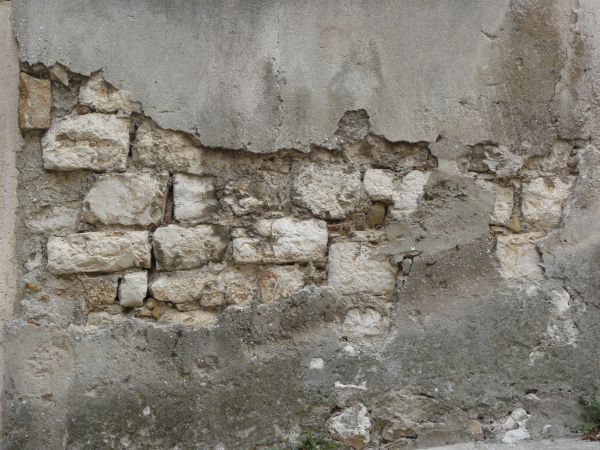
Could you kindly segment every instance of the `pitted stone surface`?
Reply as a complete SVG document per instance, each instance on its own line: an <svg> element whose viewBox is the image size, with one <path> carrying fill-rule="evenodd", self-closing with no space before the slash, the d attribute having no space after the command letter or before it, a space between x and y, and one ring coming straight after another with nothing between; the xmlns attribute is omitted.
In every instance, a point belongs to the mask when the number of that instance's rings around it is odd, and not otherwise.
<svg viewBox="0 0 600 450"><path fill-rule="evenodd" d="M97 183L93 186L84 199L83 206L82 221L93 224L134 226L135 225L146 226L159 224L163 218L167 191L167 178L163 176L156 176L141 172L137 173L111 174L102 176Z"/></svg>
<svg viewBox="0 0 600 450"><path fill-rule="evenodd" d="M336 288L341 293L348 294L363 292L378 295L388 295L392 293L395 285L397 270L387 259L384 254L378 254L376 248L369 244L353 242L333 243L329 249L329 258L328 263L329 267L328 282L329 286Z"/></svg>
<svg viewBox="0 0 600 450"><path fill-rule="evenodd" d="M102 113L112 113L117 112L124 115L129 115L133 112L141 112L139 103L134 101L130 92L122 90L118 90L104 80L100 73L96 73L89 77L84 83L80 89L79 96L79 101L81 105L88 106L94 111Z"/></svg>
<svg viewBox="0 0 600 450"><path fill-rule="evenodd" d="M208 225L201 225L190 228L186 228L176 225L170 225L156 229L153 235L153 245L158 269L173 270L189 269L199 267L211 261L217 261L221 259L227 246L227 237L224 231Z"/></svg>
<svg viewBox="0 0 600 450"><path fill-rule="evenodd" d="M51 91L51 85L49 80L39 79L21 72L19 90L20 90L19 107L19 127L23 130L31 130L46 129L50 127L52 102Z"/></svg>
<svg viewBox="0 0 600 450"><path fill-rule="evenodd" d="M342 219L357 209L364 198L364 192L359 173L339 164L334 164L309 162L294 169L293 188L293 202L299 206L310 210L315 216L325 219Z"/></svg>
<svg viewBox="0 0 600 450"><path fill-rule="evenodd" d="M118 289L118 296L120 305L124 307L133 307L142 306L144 300L146 296L148 288L148 271L140 271L136 272L125 272Z"/></svg>
<svg viewBox="0 0 600 450"><path fill-rule="evenodd" d="M124 232L112 231L110 232L92 232L75 234L64 237L50 237L47 244L48 260L48 269L52 272L58 274L64 274L84 272L114 272L133 267L150 268L150 245L148 241L148 233L144 231L136 231Z"/></svg>
<svg viewBox="0 0 600 450"><path fill-rule="evenodd" d="M274 220L262 220L255 225L253 232L254 236L245 235L244 230L240 230L241 235L237 236L233 239L233 256L235 261L239 263L286 263L316 261L323 260L326 254L328 237L326 222L314 219L306 220L299 220L291 218L283 218Z"/></svg>
<svg viewBox="0 0 600 450"><path fill-rule="evenodd" d="M61 119L54 120L50 128L42 139L44 167L51 170L61 170L70 171L84 169L99 171L124 171L127 166L127 157L129 150L129 120L111 115L97 114L93 113L80 116L68 116Z"/></svg>
<svg viewBox="0 0 600 450"><path fill-rule="evenodd" d="M203 177L184 174L175 174L173 183L174 201L174 216L176 220L189 220L204 219L210 214L215 212L218 207L218 203L215 192L214 177Z"/></svg>
<svg viewBox="0 0 600 450"><path fill-rule="evenodd" d="M572 179L567 179L564 181L557 177L553 178L538 177L524 184L522 195L522 209L525 220L535 229L548 229L559 225L561 218L563 205L570 194L572 183Z"/></svg>

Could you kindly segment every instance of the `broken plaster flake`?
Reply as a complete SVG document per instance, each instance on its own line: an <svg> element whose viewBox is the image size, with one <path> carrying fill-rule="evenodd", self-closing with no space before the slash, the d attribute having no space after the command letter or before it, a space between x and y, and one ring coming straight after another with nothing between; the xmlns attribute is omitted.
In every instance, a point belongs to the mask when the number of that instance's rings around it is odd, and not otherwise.
<svg viewBox="0 0 600 450"><path fill-rule="evenodd" d="M557 177L538 177L524 184L522 190L522 210L524 219L531 226L536 229L546 229L555 227L560 224L563 204L570 194L573 181L573 177L568 177L566 182Z"/></svg>
<svg viewBox="0 0 600 450"><path fill-rule="evenodd" d="M357 335L362 336L375 336L384 332L388 324L388 319L384 317L377 311L371 308L368 308L363 311L359 309L351 309L346 315L341 328L345 336L353 336Z"/></svg>
<svg viewBox="0 0 600 450"><path fill-rule="evenodd" d="M50 77L53 81L57 81L61 83L65 86L69 86L69 76L68 72L65 67L58 63L57 63L49 68L49 73Z"/></svg>
<svg viewBox="0 0 600 450"><path fill-rule="evenodd" d="M174 216L176 220L188 220L203 219L208 215L215 212L218 206L218 202L216 196L214 182L214 178L206 176L197 176L178 173L174 175L173 189L174 199Z"/></svg>
<svg viewBox="0 0 600 450"><path fill-rule="evenodd" d="M391 217L398 220L414 212L418 207L419 200L423 196L426 185L431 173L415 170L410 172L399 182L394 190L393 201L393 207L390 212Z"/></svg>
<svg viewBox="0 0 600 450"><path fill-rule="evenodd" d="M176 270L197 268L211 261L217 261L221 259L226 248L228 239L218 228L208 225L201 225L191 228L186 228L176 225L157 228L153 236L153 244L158 270Z"/></svg>
<svg viewBox="0 0 600 450"><path fill-rule="evenodd" d="M344 384L338 381L336 381L334 385L335 388L344 389L356 389L366 391L367 389L366 385L366 381L363 381L360 385L352 384Z"/></svg>
<svg viewBox="0 0 600 450"><path fill-rule="evenodd" d="M148 277L148 271L140 271L138 272L129 272L125 273L118 289L118 296L120 305L124 307L135 307L142 306L147 293Z"/></svg>
<svg viewBox="0 0 600 450"><path fill-rule="evenodd" d="M487 172L495 174L500 178L509 178L515 176L524 163L523 158L511 152L509 148L503 145L487 144L478 144L473 147L472 156L469 166L469 170L477 172Z"/></svg>
<svg viewBox="0 0 600 450"><path fill-rule="evenodd" d="M356 403L329 419L327 423L329 432L334 439L357 450L361 450L367 446L370 440L370 436L371 422L368 416L367 408L362 403Z"/></svg>
<svg viewBox="0 0 600 450"><path fill-rule="evenodd" d="M378 255L375 247L368 244L349 242L343 242L330 245L328 263L329 268L328 279L328 285L337 289L340 293L349 294L361 292L379 295L388 295L392 293L395 285L397 268L388 261L386 255Z"/></svg>
<svg viewBox="0 0 600 450"><path fill-rule="evenodd" d="M103 113L110 113L119 112L125 115L129 115L133 112L141 112L141 108L139 103L134 101L132 95L129 91L117 89L103 79L100 73L98 72L89 77L81 86L79 94L79 103L95 111Z"/></svg>
<svg viewBox="0 0 600 450"><path fill-rule="evenodd" d="M74 170L87 169L97 171L124 171L127 166L127 158L129 151L129 120L111 115L93 114L70 116L54 120L48 131L42 139L44 169L70 171Z"/></svg>
<svg viewBox="0 0 600 450"><path fill-rule="evenodd" d="M316 216L323 219L332 219L336 220L344 218L357 209L364 196L364 191L359 171L349 171L345 165L340 164L320 162L307 162L295 168L292 184L292 195L293 201L297 206L308 209Z"/></svg>
<svg viewBox="0 0 600 450"><path fill-rule="evenodd" d="M540 238L542 234L536 233L529 233L525 234L521 234L497 235L497 241L496 252L500 265L500 272L502 276L508 279L527 278L536 279L543 278L543 272L540 265L541 261L535 243L536 239Z"/></svg>
<svg viewBox="0 0 600 450"><path fill-rule="evenodd" d="M308 262L314 260L321 260L325 258L327 250L328 235L326 222L314 219L304 220L289 218L284 218L273 220L263 220L256 223L254 230L260 237L237 236L233 240L233 258L238 263L281 263Z"/></svg>
<svg viewBox="0 0 600 450"><path fill-rule="evenodd" d="M135 225L146 226L159 224L163 217L166 202L167 180L166 176L156 176L142 172L138 173L109 174L103 175L95 185L90 189L83 202L82 221L93 224L116 225L131 226Z"/></svg>
<svg viewBox="0 0 600 450"><path fill-rule="evenodd" d="M390 171L379 169L368 169L365 173L363 181L365 189L372 201L379 202L390 203L393 201L394 191L394 173Z"/></svg>
<svg viewBox="0 0 600 450"><path fill-rule="evenodd" d="M123 232L113 231L111 232L93 232L74 234L64 237L50 237L47 244L48 262L48 269L55 274L63 274L87 272L91 273L100 272L115 272L134 267L149 268L151 263L150 246L148 239L148 233L144 231L135 231Z"/></svg>
<svg viewBox="0 0 600 450"><path fill-rule="evenodd" d="M24 131L46 129L50 126L52 102L51 87L50 81L36 78L21 72L19 83L19 98L18 119L19 127Z"/></svg>
<svg viewBox="0 0 600 450"><path fill-rule="evenodd" d="M321 370L325 367L325 362L323 358L312 358L310 361L309 365L309 369L317 370Z"/></svg>

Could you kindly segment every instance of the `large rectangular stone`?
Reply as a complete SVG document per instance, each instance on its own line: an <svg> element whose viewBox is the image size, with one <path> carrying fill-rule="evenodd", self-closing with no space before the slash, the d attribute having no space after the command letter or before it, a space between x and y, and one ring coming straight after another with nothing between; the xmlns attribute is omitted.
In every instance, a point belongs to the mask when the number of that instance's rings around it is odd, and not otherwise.
<svg viewBox="0 0 600 450"><path fill-rule="evenodd" d="M176 220L194 220L203 219L217 210L218 204L215 191L214 178L212 177L181 174L174 174L173 190L174 198L174 216Z"/></svg>
<svg viewBox="0 0 600 450"><path fill-rule="evenodd" d="M41 129L46 129L50 126L52 101L51 94L51 84L49 80L39 79L21 72L19 88L20 93L19 102L19 115L18 113L19 126L23 131Z"/></svg>
<svg viewBox="0 0 600 450"><path fill-rule="evenodd" d="M318 219L302 220L291 218L283 218L272 220L261 220L255 226L252 234L241 234L233 239L233 256L235 261L239 263L283 263L317 261L325 258L327 250L328 235L326 222Z"/></svg>
<svg viewBox="0 0 600 450"><path fill-rule="evenodd" d="M228 238L222 230L209 225L201 225L191 228L186 228L176 225L171 225L159 228L154 232L153 239L154 252L158 270L179 270L199 267L211 261L217 261L221 259L227 246Z"/></svg>
<svg viewBox="0 0 600 450"><path fill-rule="evenodd" d="M112 232L92 232L75 234L64 237L50 237L47 244L48 260L48 269L55 274L115 272L134 267L149 268L151 263L151 251L147 231L138 231L122 232L114 231Z"/></svg>
<svg viewBox="0 0 600 450"><path fill-rule="evenodd" d="M156 176L141 172L137 173L109 174L103 175L95 185L90 189L83 202L82 221L93 224L116 225L130 226L135 225L147 226L160 224L164 214L165 208L167 188L167 176Z"/></svg>
<svg viewBox="0 0 600 450"><path fill-rule="evenodd" d="M84 169L99 171L124 171L127 166L127 158L129 151L129 119L121 118L111 115L93 113L84 115L70 116L55 120L49 130L42 139L43 157L45 169L70 171Z"/></svg>
<svg viewBox="0 0 600 450"><path fill-rule="evenodd" d="M328 269L328 285L336 288L342 294L367 293L377 295L388 295L392 293L396 282L397 268L387 259L386 255L378 254L375 247L369 244L354 242L333 243L329 248Z"/></svg>

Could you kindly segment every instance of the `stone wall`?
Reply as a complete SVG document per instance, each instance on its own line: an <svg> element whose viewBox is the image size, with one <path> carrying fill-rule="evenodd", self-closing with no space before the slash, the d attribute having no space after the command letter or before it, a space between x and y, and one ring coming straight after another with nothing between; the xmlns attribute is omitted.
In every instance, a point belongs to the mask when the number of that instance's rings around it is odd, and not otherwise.
<svg viewBox="0 0 600 450"><path fill-rule="evenodd" d="M309 1L302 7L266 3L258 17L277 15L279 36L267 59L277 74L259 94L251 76L244 91L244 78L216 72L223 57L190 25L235 20L239 31L224 28L222 40L240 51L230 62L237 71L248 59L245 43L230 36L252 36L247 50L261 59L272 38L247 5L235 4L235 19L209 1L204 16L190 2L171 8L133 2L123 11L113 1L71 12L63 0L54 0L52 10L27 0L13 1L13 26L21 45L18 110L11 115L24 141L16 153L18 209L6 214L15 220L17 293L4 292L3 308L15 308L14 318L6 320L5 388L2 415L4 448L292 448L305 433L320 433L351 449L420 448L462 441L501 440L507 442L569 435L579 420L578 398L592 392L599 368L597 261L600 239L594 228L600 215L596 44L588 26L599 13L592 4L530 0L491 2L474 8L467 0L435 7L409 1L372 7L367 22L381 23L382 31L372 31L363 20L369 8L359 1L342 13L340 26L323 4L323 22L307 22L320 36L320 48L344 48L353 23L370 44L331 60L341 73L324 98L303 104L297 93L312 83L289 55L295 14L313 18ZM179 20L200 53L188 55L193 69L200 55L214 55L196 81L189 66L171 66L176 88L164 82L163 61L157 61L156 78L147 68L153 37L142 46L148 54L131 54L126 66L122 47L112 54L74 29L83 17L111 27L109 17L129 16L131 45L140 51L140 23ZM442 31L456 44L457 58L467 61L469 48L478 63L459 68L466 71L465 85L444 73L418 81L412 67L407 76L422 92L433 89L422 103L405 87L398 71L384 68L397 54L390 49L426 55L414 64L423 70L440 51L392 40L386 16L426 24L430 14L451 19ZM58 31L52 17L62 10L68 23ZM309 44L299 50L315 68L314 50ZM465 24L460 14L474 17L482 29ZM323 93L323 78L314 78L314 93ZM451 91L436 99L442 79ZM179 59L179 46L161 43ZM55 38L40 46L39 34ZM228 85L240 98L223 94Z"/></svg>

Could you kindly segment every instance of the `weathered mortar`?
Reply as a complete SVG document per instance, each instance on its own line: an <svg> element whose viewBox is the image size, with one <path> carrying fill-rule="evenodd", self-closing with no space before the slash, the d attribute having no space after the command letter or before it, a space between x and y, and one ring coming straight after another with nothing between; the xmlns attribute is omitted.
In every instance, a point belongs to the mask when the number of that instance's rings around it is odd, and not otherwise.
<svg viewBox="0 0 600 450"><path fill-rule="evenodd" d="M420 448L450 442L566 435L577 420L577 397L593 387L598 370L597 273L595 262L600 243L594 232L599 194L593 101L580 73L583 40L570 4L529 1L492 2L478 10L462 2L432 10L456 21L462 11L481 19L482 30L458 28L460 58L474 32L485 41L481 79L469 85L470 94L455 106L426 107L416 115L398 111L380 96L398 87L398 74L379 67L362 91L350 82L357 73L344 65L368 60L369 71L390 55L378 56L378 37L343 58L328 111L310 118L313 107L287 97L300 72L265 62L265 85L255 123L224 99L209 121L202 112L186 118L186 111L206 108L192 94L171 114L164 84L157 94L139 87L143 63L122 65L122 55L98 50L91 59L61 42L74 25L69 20L64 35L39 14L56 14L45 6L19 0L13 21L22 45L22 78L32 86L21 90L21 116L36 119L35 127L21 119L24 144L17 154L18 177L17 246L18 293L16 318L10 322L3 432L5 448L267 448L298 439L300 433L323 431L352 448ZM145 20L186 16L193 7L187 4L167 10L159 3L138 12ZM246 17L244 5L236 5L246 34L273 13L268 3ZM318 22L320 40L333 40L365 5L357 1L336 32ZM59 35L45 50L33 43L35 23L47 23L46 33ZM407 1L405 13L418 23L433 7ZM278 18L286 23L294 13L313 14L306 8L280 5ZM383 3L371 20L389 23L381 15L399 12ZM281 27L280 58L285 62L288 31ZM452 124L457 111L467 111L463 131ZM117 73L128 76L113 85L102 80ZM109 1L98 8L108 14L120 10ZM441 80L424 79L434 91ZM490 19L501 10L501 23ZM244 56L227 59L234 66ZM446 122L440 111L451 109Z"/></svg>

